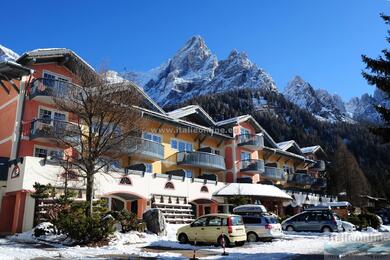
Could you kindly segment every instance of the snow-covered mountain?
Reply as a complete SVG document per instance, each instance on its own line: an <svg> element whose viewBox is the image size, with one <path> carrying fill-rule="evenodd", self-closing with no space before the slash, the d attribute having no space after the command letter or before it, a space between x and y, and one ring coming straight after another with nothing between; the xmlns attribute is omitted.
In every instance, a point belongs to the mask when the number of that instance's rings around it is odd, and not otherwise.
<svg viewBox="0 0 390 260"><path fill-rule="evenodd" d="M300 108L305 109L312 113L320 120L324 120L333 122L338 121L343 121L352 122L352 119L346 110L345 105L340 96L331 94L327 91L323 89L314 89L311 84L307 82L299 76L295 76L288 84L283 93L286 99L294 103L300 107Z"/></svg>
<svg viewBox="0 0 390 260"><path fill-rule="evenodd" d="M270 75L249 60L245 53L234 50L230 53L227 59L219 61L206 45L203 39L199 36L193 36L171 59L156 68L144 73L132 72L127 72L122 74L123 77L136 83L142 87L148 94L162 106L170 104L174 104L182 102L195 96L207 94L223 92L229 90L241 88L261 88L277 92L277 89L273 80Z"/></svg>
<svg viewBox="0 0 390 260"><path fill-rule="evenodd" d="M381 124L382 120L379 114L375 109L374 106L379 104L386 107L390 107L390 100L386 99L386 95L383 91L376 89L373 96L366 93L360 97L355 97L344 103L340 96L335 94L331 95L328 91L321 89L315 89L307 82L299 76L295 76L288 84L283 93L285 98L299 106L299 107L312 113L320 120L324 120L333 122L337 121L354 122L361 122L377 124Z"/></svg>
<svg viewBox="0 0 390 260"><path fill-rule="evenodd" d="M12 60L16 60L19 56L18 54L11 50L7 48L2 45L0 45L0 61Z"/></svg>
<svg viewBox="0 0 390 260"><path fill-rule="evenodd" d="M346 103L346 108L348 112L353 119L357 121L372 123L378 124L382 122L380 115L375 109L374 105L381 105L385 107L390 108L390 99L386 98L386 93L378 89L377 88L372 96L368 94L364 94L360 97L353 97L350 101Z"/></svg>

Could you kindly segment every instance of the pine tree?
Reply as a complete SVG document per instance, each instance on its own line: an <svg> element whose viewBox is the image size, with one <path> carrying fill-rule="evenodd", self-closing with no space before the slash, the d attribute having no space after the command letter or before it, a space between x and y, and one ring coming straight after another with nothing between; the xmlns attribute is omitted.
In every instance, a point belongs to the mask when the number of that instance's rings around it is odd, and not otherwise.
<svg viewBox="0 0 390 260"><path fill-rule="evenodd" d="M370 85L374 85L385 93L386 93L388 98L390 97L390 51L387 49L382 50L382 55L375 59L367 57L366 55L362 55L363 62L366 64L366 71L362 72L363 76L367 81ZM378 104L375 107L382 117L385 122L384 126L373 128L373 132L378 135L381 136L386 143L390 142L390 109L382 106ZM387 25L390 25L390 17L383 14L381 14L382 19L384 20ZM389 32L388 30L389 36L387 40L390 44L390 29Z"/></svg>
<svg viewBox="0 0 390 260"><path fill-rule="evenodd" d="M354 156L348 149L343 140L339 137L337 149L334 156L332 168L330 172L332 181L332 186L333 192L339 193L345 191L347 194L347 198L354 206L359 206L360 199L360 195L366 195L370 193L370 186L363 172L359 166Z"/></svg>

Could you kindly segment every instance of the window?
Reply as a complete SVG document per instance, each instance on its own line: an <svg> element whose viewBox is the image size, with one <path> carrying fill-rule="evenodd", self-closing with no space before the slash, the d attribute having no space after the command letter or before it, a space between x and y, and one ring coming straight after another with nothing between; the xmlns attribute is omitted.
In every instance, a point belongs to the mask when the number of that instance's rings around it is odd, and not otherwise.
<svg viewBox="0 0 390 260"><path fill-rule="evenodd" d="M217 217L209 217L208 220L208 222L207 226L221 226L222 222L221 218Z"/></svg>
<svg viewBox="0 0 390 260"><path fill-rule="evenodd" d="M42 148L35 148L34 152L34 156L36 157L47 158L45 157L50 156L58 159L59 158L63 158L64 156L64 152L60 150L53 150Z"/></svg>
<svg viewBox="0 0 390 260"><path fill-rule="evenodd" d="M143 138L147 140L153 141L159 143L161 143L162 139L161 141L161 136L147 132L144 132L143 134Z"/></svg>
<svg viewBox="0 0 390 260"><path fill-rule="evenodd" d="M233 216L229 217L231 221L231 224L232 226L243 225L243 221L241 216Z"/></svg>
<svg viewBox="0 0 390 260"><path fill-rule="evenodd" d="M248 152L241 152L241 160L250 160L251 158L251 154Z"/></svg>
<svg viewBox="0 0 390 260"><path fill-rule="evenodd" d="M64 121L66 120L66 116L65 113L57 112L53 112L53 111L41 108L39 110L39 117L40 119L44 119L43 122L47 123L45 124L50 124L52 119L60 121Z"/></svg>
<svg viewBox="0 0 390 260"><path fill-rule="evenodd" d="M145 172L152 173L153 173L153 165L150 163L144 163L144 164L146 168L145 167Z"/></svg>
<svg viewBox="0 0 390 260"><path fill-rule="evenodd" d="M243 220L244 224L261 224L262 220L261 222L261 217L244 216L243 216Z"/></svg>
<svg viewBox="0 0 390 260"><path fill-rule="evenodd" d="M208 193L209 191L207 187L208 186L202 186L200 191L203 192L204 192Z"/></svg>
<svg viewBox="0 0 390 260"><path fill-rule="evenodd" d="M191 170L185 170L185 177L188 178L192 178L193 174Z"/></svg>
<svg viewBox="0 0 390 260"><path fill-rule="evenodd" d="M68 180L78 180L78 176L77 172L76 172L72 170L68 170L64 172L61 175L62 178Z"/></svg>
<svg viewBox="0 0 390 260"><path fill-rule="evenodd" d="M121 177L120 184L131 185L131 180L127 177L123 177L122 179Z"/></svg>
<svg viewBox="0 0 390 260"><path fill-rule="evenodd" d="M49 150L48 153L48 155L57 159L62 159L64 157L64 153L63 151L55 150Z"/></svg>
<svg viewBox="0 0 390 260"><path fill-rule="evenodd" d="M266 222L269 224L277 224L279 223L277 219L276 218L271 216L266 216L268 217L265 217Z"/></svg>
<svg viewBox="0 0 390 260"><path fill-rule="evenodd" d="M194 221L192 224L193 227L201 227L206 226L207 217L206 219L206 217L201 217L203 218L200 218Z"/></svg>
<svg viewBox="0 0 390 260"><path fill-rule="evenodd" d="M250 135L250 131L249 130L244 128L240 128L240 134L243 135L249 136Z"/></svg>
<svg viewBox="0 0 390 260"><path fill-rule="evenodd" d="M174 186L172 182L167 182L165 185L165 189L174 189Z"/></svg>
<svg viewBox="0 0 390 260"><path fill-rule="evenodd" d="M34 156L36 157L40 157L43 158L47 157L48 150L46 149L39 148L35 148Z"/></svg>
<svg viewBox="0 0 390 260"><path fill-rule="evenodd" d="M50 124L51 122L52 112L49 110L44 109L40 109L39 112L39 118L44 120L41 120L45 123Z"/></svg>
<svg viewBox="0 0 390 260"><path fill-rule="evenodd" d="M172 139L171 142L171 147L172 149L176 149L180 152L185 151L192 151L193 149L193 147L191 143L183 141Z"/></svg>
<svg viewBox="0 0 390 260"><path fill-rule="evenodd" d="M171 148L173 149L177 149L177 140L171 140Z"/></svg>

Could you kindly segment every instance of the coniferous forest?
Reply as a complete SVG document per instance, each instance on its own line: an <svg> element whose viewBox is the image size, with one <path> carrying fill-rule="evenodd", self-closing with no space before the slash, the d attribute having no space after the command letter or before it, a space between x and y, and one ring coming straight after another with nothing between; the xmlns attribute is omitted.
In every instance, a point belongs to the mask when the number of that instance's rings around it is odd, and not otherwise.
<svg viewBox="0 0 390 260"><path fill-rule="evenodd" d="M370 132L368 126L359 123L353 124L342 122L333 122L319 121L310 113L301 109L294 104L288 101L280 94L258 89L242 89L218 94L196 97L182 104L172 107L166 107L167 111L183 106L193 104L199 105L209 113L215 121L246 114L252 115L277 142L293 139L302 147L320 144L327 154L329 163L327 167L328 177L328 190L331 194L336 195L341 192L346 192L350 202L359 201L359 196L369 194L377 196L390 198L390 145L383 144L379 138Z"/></svg>

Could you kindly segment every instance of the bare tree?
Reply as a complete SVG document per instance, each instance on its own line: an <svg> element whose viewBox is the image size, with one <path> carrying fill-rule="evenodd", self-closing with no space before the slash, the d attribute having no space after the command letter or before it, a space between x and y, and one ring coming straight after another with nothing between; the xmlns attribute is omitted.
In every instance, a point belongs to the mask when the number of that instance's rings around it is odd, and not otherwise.
<svg viewBox="0 0 390 260"><path fill-rule="evenodd" d="M43 79L43 85L51 85L54 104L57 109L69 113L69 122L61 121L53 122L54 128L52 134L59 145L66 148L65 159L61 161L67 170L71 168L76 170L80 177L85 178L86 182L86 199L89 204L86 214L91 217L95 174L109 167L112 162L130 151L135 151L139 138L141 113L133 106L138 106L142 99L137 87L126 81L114 83L109 82L102 74L83 72L78 75L77 84L47 79Z"/></svg>

